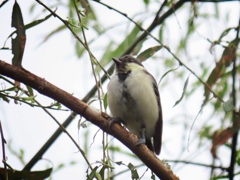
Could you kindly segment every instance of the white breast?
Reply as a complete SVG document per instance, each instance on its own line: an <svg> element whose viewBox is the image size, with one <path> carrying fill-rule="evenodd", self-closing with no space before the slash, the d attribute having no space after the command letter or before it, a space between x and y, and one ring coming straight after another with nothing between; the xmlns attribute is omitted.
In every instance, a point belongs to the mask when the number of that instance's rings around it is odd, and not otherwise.
<svg viewBox="0 0 240 180"><path fill-rule="evenodd" d="M153 87L153 80L151 76L144 71L142 66L131 64L135 67L131 67L132 72L130 74L123 83L119 82L117 75L114 75L108 85L108 100L110 109L112 114L115 118L119 118L125 122L128 129L133 133L141 137L141 128L146 127L146 137L149 138L153 136L155 130L155 126L158 119L159 113L159 108L157 102L156 96ZM122 97L123 93L126 90L134 101L129 101ZM137 68L142 68L141 71Z"/></svg>

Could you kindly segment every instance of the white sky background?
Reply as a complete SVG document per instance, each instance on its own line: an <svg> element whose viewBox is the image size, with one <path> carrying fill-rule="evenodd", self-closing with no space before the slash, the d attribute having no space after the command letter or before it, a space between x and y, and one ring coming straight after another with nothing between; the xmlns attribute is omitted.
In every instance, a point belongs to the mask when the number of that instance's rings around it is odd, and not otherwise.
<svg viewBox="0 0 240 180"><path fill-rule="evenodd" d="M51 17L49 20L27 31L27 43L25 49L23 61L23 66L30 71L39 76L44 78L55 85L73 94L81 99L93 85L89 61L87 56L77 59L73 45L75 40L67 30L57 34L41 45L42 42L46 35L62 23L56 18ZM190 138L194 143L189 145L189 152L186 148L179 158L181 137L182 131L190 131L191 128L183 129L183 125L179 126L183 121L182 116L178 116L182 111L186 111L186 117L191 123L199 111L203 98L201 89L195 92L193 97L187 101L183 100L177 107L172 107L181 95L183 87L183 83L187 77L181 81L174 81L174 73L170 74L161 82L168 85L161 89L160 83L160 90L164 116L164 131L163 140L164 144L162 150L161 159L185 159L210 164L211 160L210 152L197 156L199 152L194 141L194 132ZM2 123L7 141L12 140L12 145L15 150L23 148L25 153L24 159L27 163L37 151L46 141L58 126L55 122L51 119L39 108L32 108L25 104L15 105L12 101L8 104L4 102L0 101L0 119ZM191 41L191 54L186 55L181 54L180 59L187 62L184 58L192 58L194 61L187 65L198 74L201 74L197 60L201 61L203 57L209 58L208 66L214 67L214 61L218 59L221 54L216 57L209 52L210 44L203 38L208 38L215 41L226 27L236 26L239 16L239 3L235 2L221 3L219 12L223 19L226 17L226 13L231 9L228 24L211 20L207 21L197 17L196 21L201 22L201 26L195 36L200 41ZM58 172L53 174L53 179L85 179L86 164L80 154L69 138L64 133L49 150L44 156L45 159L49 159L55 168L58 164L68 162L72 160L78 163L73 166L69 166ZM176 44L180 37L185 35L187 21L189 17L184 8L168 19L169 34L164 43L165 43L174 51ZM124 17L96 3L90 1L90 5L96 10L98 18L106 27L126 21ZM12 6L14 1L10 1L0 9L0 25L1 29L0 38L0 46L2 46L8 35L12 32L11 21ZM184 168L173 167L174 173L182 179L186 180L191 179L198 179L200 180L209 178L209 173L205 168L183 165ZM123 12L127 13L129 17L144 11L144 5L139 1L117 1L110 0L104 2L114 7ZM36 1L31 1L18 0L23 14L25 24L30 22L41 13L42 7L38 5L34 15L29 14L30 5ZM102 133L99 132L93 144L90 148L90 160L93 164L96 160L100 160L101 150L101 141ZM163 59L158 59L159 67L150 61L144 63L147 69L155 76L158 81L163 74L167 71L163 66ZM192 131L198 131L201 124L207 122L212 109L205 108L204 113L200 115ZM19 161L7 150L8 162L13 168L21 170L23 167ZM214 12L214 5L210 3L196 3L200 12ZM118 152L115 161L122 161L126 163L132 162L135 166L142 163L136 160L130 159ZM70 126L68 130L78 142L77 118ZM62 122L67 118L70 112L61 112L51 111L58 120ZM12 56L10 51L0 51L0 59L11 63ZM109 31L109 36L117 39L122 40L120 32ZM60 7L56 11L63 18L67 18L67 10ZM36 166L34 170L45 169L47 164L51 168L51 163L43 160L41 166ZM149 7L149 16L157 10L159 5L155 3L155 5ZM38 95L38 99L46 105L53 101ZM101 56L101 49L93 48L93 53L97 58ZM228 165L229 153L223 148L219 150L226 156L226 166ZM156 45L156 42L150 40L143 46L146 48ZM92 130L91 138L97 132L98 128L88 125ZM95 47L101 47L101 43L108 44L106 36L99 44L95 44ZM168 53L164 49L159 56L169 57ZM115 141L114 143L129 152L123 145ZM151 18L146 17L145 28L151 20ZM115 179L122 179L130 176L128 172L127 175L121 176ZM90 40L92 34L90 30L86 35ZM195 77L191 74L190 82L196 81ZM138 171L140 175L146 170L144 168ZM80 132L79 138L81 139L85 130ZM125 169L125 167L115 165L115 168ZM5 87L1 80L0 88ZM11 42L9 39L7 44L10 48ZM176 124L170 124L174 118ZM211 148L210 144L203 147ZM213 120L209 123L214 123L218 120ZM122 32L127 31L123 27ZM202 42L199 36L202 36ZM109 139L113 139L110 135ZM46 15L39 17L42 18Z"/></svg>

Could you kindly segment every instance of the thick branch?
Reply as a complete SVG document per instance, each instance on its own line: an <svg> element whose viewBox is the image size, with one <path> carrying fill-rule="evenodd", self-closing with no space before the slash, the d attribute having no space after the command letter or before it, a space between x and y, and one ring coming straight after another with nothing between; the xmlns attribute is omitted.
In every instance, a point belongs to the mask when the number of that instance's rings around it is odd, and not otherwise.
<svg viewBox="0 0 240 180"><path fill-rule="evenodd" d="M9 64L3 61L0 61L0 74L6 76L23 83L35 89L40 93L53 99L59 102L67 107L73 111L79 114L109 134L110 134L116 138L126 146L142 160L160 179L173 180L178 179L158 158L144 145L135 146L138 141L137 137L116 123L109 127L109 116L94 109L89 106L80 100L43 79L23 69Z"/></svg>

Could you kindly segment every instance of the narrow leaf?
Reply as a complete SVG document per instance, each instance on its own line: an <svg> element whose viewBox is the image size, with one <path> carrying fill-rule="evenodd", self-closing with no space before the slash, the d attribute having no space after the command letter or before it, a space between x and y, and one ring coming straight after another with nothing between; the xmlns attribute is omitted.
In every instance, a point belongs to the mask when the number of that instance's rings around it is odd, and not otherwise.
<svg viewBox="0 0 240 180"><path fill-rule="evenodd" d="M158 84L160 84L160 83L165 76L169 73L178 69L180 66L176 67L178 68L174 68L169 70L162 75L161 79L160 79Z"/></svg>
<svg viewBox="0 0 240 180"><path fill-rule="evenodd" d="M107 109L108 103L108 95L109 94L105 93L103 99L104 108Z"/></svg>
<svg viewBox="0 0 240 180"><path fill-rule="evenodd" d="M152 180L156 180L155 174L153 173L152 172L151 178Z"/></svg>
<svg viewBox="0 0 240 180"><path fill-rule="evenodd" d="M51 14L48 15L44 18L36 20L28 24L26 24L24 28L25 28L25 30L29 29L35 26L40 24L48 19L53 15ZM11 37L16 33L17 33L17 30L14 31L9 35L7 39Z"/></svg>
<svg viewBox="0 0 240 180"><path fill-rule="evenodd" d="M141 49L144 42L145 41L142 41L138 43L134 49L133 49L131 54L134 56L138 54Z"/></svg>
<svg viewBox="0 0 240 180"><path fill-rule="evenodd" d="M144 0L145 5L148 6L150 1L151 0Z"/></svg>
<svg viewBox="0 0 240 180"><path fill-rule="evenodd" d="M4 99L2 100L8 103L11 101L5 96L5 95L0 93L0 98Z"/></svg>
<svg viewBox="0 0 240 180"><path fill-rule="evenodd" d="M139 179L139 176L137 171L133 164L129 163L128 166L128 167L131 171L132 179Z"/></svg>
<svg viewBox="0 0 240 180"><path fill-rule="evenodd" d="M185 94L187 85L188 85L189 75L184 84L184 86L183 91L181 96L179 100L176 101L173 107L174 107L181 102Z"/></svg>
<svg viewBox="0 0 240 180"><path fill-rule="evenodd" d="M81 5L81 7L82 5L84 9L85 7L85 12L87 16L90 11L91 11L90 7L89 2L88 0L79 0L79 1Z"/></svg>
<svg viewBox="0 0 240 180"><path fill-rule="evenodd" d="M217 147L226 143L228 139L229 140L231 138L236 131L236 128L230 127L229 127L225 129L220 132L215 133L213 138L213 142L212 146L211 151L212 156L216 158L217 156Z"/></svg>
<svg viewBox="0 0 240 180"><path fill-rule="evenodd" d="M236 28L227 28L227 30L226 28L220 36L218 40L218 42L220 42L224 36L225 37L230 31L231 30Z"/></svg>
<svg viewBox="0 0 240 180"><path fill-rule="evenodd" d="M52 171L52 168L49 169L48 169L41 171L28 171L24 170L20 171L9 169L7 169L8 173L7 171L8 177L8 179L29 179L40 180L45 179L49 177ZM6 176L5 178L5 173L6 169L2 168L0 168L0 177L3 177L3 179L7 178Z"/></svg>
<svg viewBox="0 0 240 180"><path fill-rule="evenodd" d="M137 35L141 32L139 28L136 25L132 30L126 37L119 45L116 49L115 47L113 51L112 48L113 43L110 43L108 47L108 51L107 49L101 58L100 63L101 64L103 68L104 67L110 62L113 57L117 57L121 56L124 51L136 40ZM140 22L139 24L141 25Z"/></svg>
<svg viewBox="0 0 240 180"><path fill-rule="evenodd" d="M94 179L96 176L97 171L98 167L96 166L91 172L88 176L87 174L87 179L90 180Z"/></svg>
<svg viewBox="0 0 240 180"><path fill-rule="evenodd" d="M12 40L12 54L14 55L12 61L12 63L13 65L21 67L23 54L24 52L25 45L26 39L25 29L22 15L21 10L16 0L15 3L13 7L12 18L12 27L15 27L17 35L15 39L13 37Z"/></svg>
<svg viewBox="0 0 240 180"><path fill-rule="evenodd" d="M163 47L161 46L153 46L155 47L151 47L145 50L138 55L137 58L138 59L142 62L151 57L158 51Z"/></svg>
<svg viewBox="0 0 240 180"><path fill-rule="evenodd" d="M206 83L207 83L208 87L205 87L204 94L205 98L204 103L207 102L209 95L210 92L208 88L212 88L212 87L222 75L225 71L228 66L232 63L233 59L235 59L236 55L236 51L238 43L239 43L239 39L235 39L229 43L228 48L227 46L223 52L221 59L216 63L216 65L209 76Z"/></svg>
<svg viewBox="0 0 240 180"><path fill-rule="evenodd" d="M34 96L33 91L33 90L30 86L26 86L29 94L30 96Z"/></svg>
<svg viewBox="0 0 240 180"><path fill-rule="evenodd" d="M114 162L118 165L122 165L124 163L122 161L121 161Z"/></svg>
<svg viewBox="0 0 240 180"><path fill-rule="evenodd" d="M53 15L51 14L50 14L45 17L41 19L36 20L30 23L25 25L25 29L28 29L40 24L48 19Z"/></svg>
<svg viewBox="0 0 240 180"><path fill-rule="evenodd" d="M58 27L57 28L50 32L49 33L43 40L42 43L46 41L51 37L57 33L58 33L65 29L67 27L64 25L62 25Z"/></svg>

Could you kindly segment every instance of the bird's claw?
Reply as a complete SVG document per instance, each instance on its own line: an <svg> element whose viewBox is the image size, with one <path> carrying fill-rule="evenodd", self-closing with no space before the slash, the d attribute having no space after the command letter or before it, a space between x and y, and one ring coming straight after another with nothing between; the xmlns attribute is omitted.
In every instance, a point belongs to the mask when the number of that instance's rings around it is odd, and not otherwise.
<svg viewBox="0 0 240 180"><path fill-rule="evenodd" d="M141 138L141 140L140 138L136 144L136 146L143 144L147 143L146 142L146 139L145 138Z"/></svg>
<svg viewBox="0 0 240 180"><path fill-rule="evenodd" d="M121 120L117 118L112 117L111 119L110 117L109 128L111 128L113 124L117 123L121 124Z"/></svg>
<svg viewBox="0 0 240 180"><path fill-rule="evenodd" d="M138 142L136 143L136 147L137 146L141 144L145 144L146 143L145 132L145 128L142 128L142 132L141 136L143 137L139 138Z"/></svg>

